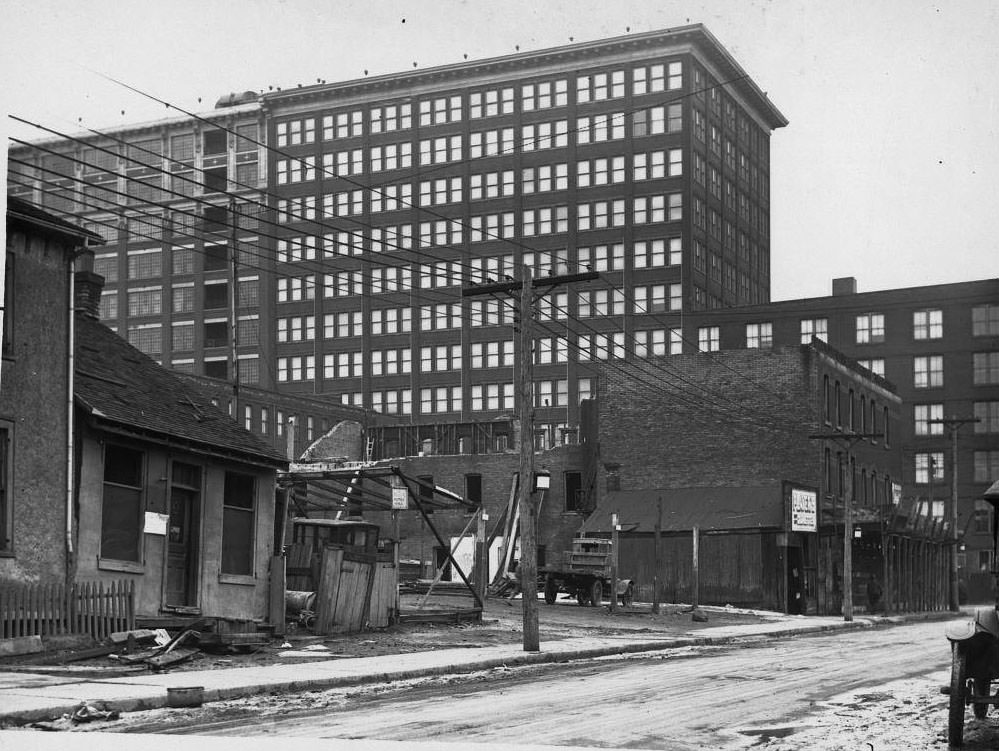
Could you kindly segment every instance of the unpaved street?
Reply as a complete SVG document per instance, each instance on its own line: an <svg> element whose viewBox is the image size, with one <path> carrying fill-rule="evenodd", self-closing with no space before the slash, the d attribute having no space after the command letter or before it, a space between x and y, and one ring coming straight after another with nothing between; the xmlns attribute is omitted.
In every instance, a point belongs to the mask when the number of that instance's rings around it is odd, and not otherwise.
<svg viewBox="0 0 999 751"><path fill-rule="evenodd" d="M916 749L945 747L946 698L937 692L948 676L949 652L940 621L879 629L704 650L687 650L510 671L500 670L464 678L418 682L397 689L273 698L234 703L196 719L188 728L144 727L161 731L235 735L309 736L409 740L462 740L655 749L737 748L794 749ZM968 719L967 749L999 748L999 721L994 709L984 724Z"/></svg>

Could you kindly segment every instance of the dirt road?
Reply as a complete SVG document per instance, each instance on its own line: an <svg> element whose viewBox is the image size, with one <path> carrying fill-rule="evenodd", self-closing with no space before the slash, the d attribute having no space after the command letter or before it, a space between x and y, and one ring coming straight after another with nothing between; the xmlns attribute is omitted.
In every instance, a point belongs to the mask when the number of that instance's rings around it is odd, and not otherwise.
<svg viewBox="0 0 999 751"><path fill-rule="evenodd" d="M946 680L949 654L940 623L923 623L876 630L703 650L686 650L518 670L497 670L462 678L439 679L374 689L232 702L189 720L191 724L180 728L174 715L167 727L151 714L144 725L132 724L131 730L230 735L299 736L409 740L470 740L486 744L497 741L626 748L679 749L865 749L940 748L945 746L946 700L937 690ZM985 722L968 721L967 749L999 747L999 717L993 712Z"/></svg>

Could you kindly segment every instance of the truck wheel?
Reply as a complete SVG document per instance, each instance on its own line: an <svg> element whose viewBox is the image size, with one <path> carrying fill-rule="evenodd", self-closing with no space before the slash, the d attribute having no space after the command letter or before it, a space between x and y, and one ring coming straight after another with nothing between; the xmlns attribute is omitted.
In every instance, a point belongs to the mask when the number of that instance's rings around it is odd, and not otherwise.
<svg viewBox="0 0 999 751"><path fill-rule="evenodd" d="M559 587L556 581L551 576L547 576L545 581L544 590L544 600L549 605L555 604L559 590Z"/></svg>
<svg viewBox="0 0 999 751"><path fill-rule="evenodd" d="M951 746L961 746L963 742L963 733L965 717L966 668L967 660L967 654L960 644L955 642L952 646L952 665L949 701L948 732L948 741Z"/></svg>
<svg viewBox="0 0 999 751"><path fill-rule="evenodd" d="M974 679L975 696L989 696L991 692L990 681L988 678L979 677ZM978 719L982 719L986 718L990 705L975 703L973 706L973 714Z"/></svg>
<svg viewBox="0 0 999 751"><path fill-rule="evenodd" d="M590 601L594 607L600 607L603 599L603 586L601 580L595 580L591 586L590 591Z"/></svg>

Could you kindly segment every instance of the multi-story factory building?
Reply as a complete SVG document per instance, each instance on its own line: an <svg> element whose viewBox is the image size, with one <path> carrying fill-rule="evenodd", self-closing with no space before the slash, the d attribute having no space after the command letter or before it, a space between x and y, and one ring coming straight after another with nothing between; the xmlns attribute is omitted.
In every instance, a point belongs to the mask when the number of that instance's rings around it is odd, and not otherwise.
<svg viewBox="0 0 999 751"><path fill-rule="evenodd" d="M578 401L597 392L592 362L678 352L681 346L681 315L688 311L770 301L769 134L788 122L719 42L700 25L351 81L226 97L209 113L17 146L11 152L9 191L52 210L81 217L108 240L95 269L106 277L102 319L140 348L175 369L290 393L322 396L415 423L488 421L515 408L514 300L460 295L464 286L519 276L525 264L536 277L597 270L600 280L555 288L537 300L535 392L541 443L558 440L557 427L576 424ZM248 426L264 424L249 404L237 410Z"/></svg>

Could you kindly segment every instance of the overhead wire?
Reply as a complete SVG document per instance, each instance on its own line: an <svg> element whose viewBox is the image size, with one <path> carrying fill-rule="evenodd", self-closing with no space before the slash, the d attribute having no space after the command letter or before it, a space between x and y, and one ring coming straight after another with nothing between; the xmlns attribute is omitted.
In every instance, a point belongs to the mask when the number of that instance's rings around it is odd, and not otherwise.
<svg viewBox="0 0 999 751"><path fill-rule="evenodd" d="M159 100L154 97L129 86L118 81L115 82L141 94L149 97L164 104L169 107L173 107L173 106L166 102ZM335 173L331 176L333 177L345 180L349 183L354 184L366 189L372 189L371 186L358 183ZM261 146L266 149L275 151L275 153L281 154L290 158L297 158L292 155L277 150L263 144L259 142L256 142L258 146ZM501 238L495 238L501 241L516 245L519 247L529 249L529 248L521 243L510 243L509 239L500 237ZM430 214L437 217L445 219L449 221L453 221L453 218L442 215L431 211ZM245 140L253 140L251 139L245 139L245 137L237 133L226 128L226 130L234 135L239 138L243 138ZM647 103L641 107L637 107L630 111L636 111L647 108L650 106L654 106ZM452 167L455 165L452 163L440 165L440 169L447 169ZM347 217L340 217L342 218L346 218L353 223L359 224L363 226L373 226L371 225L366 225L362 222L358 222ZM214 127L219 127L217 123L203 118L199 118L210 124ZM410 204L411 207L421 211L426 211L425 208ZM589 326L588 329L596 333L600 334L604 334L607 332L598 331ZM154 155L161 159L165 157L161 154L157 153ZM424 176L427 172L431 172L434 170L430 170L419 174L418 176ZM261 271L265 271L270 272L270 269L265 269L261 266ZM682 97L675 97L669 101L674 101L679 99ZM689 94L685 94L682 96L687 96L691 95L697 92L692 92ZM165 174L173 174L167 172L164 170L159 170ZM623 113L614 113L614 117L616 117ZM180 108L173 108L177 109L182 112L187 112ZM720 82L718 85L720 86L727 82ZM447 262L453 262L453 259L447 259ZM334 229L342 230L342 228L334 227ZM573 317L570 317L574 320L580 320ZM197 117L193 115L193 113L185 113ZM325 168L319 167L325 172ZM228 196L228 190L224 193ZM209 205L214 205L209 201L208 200ZM264 193L267 193L267 191L260 191ZM426 288L422 288L425 293ZM145 165L150 167L153 165ZM138 162L142 165L144 163ZM737 78L732 80L738 80Z"/></svg>

